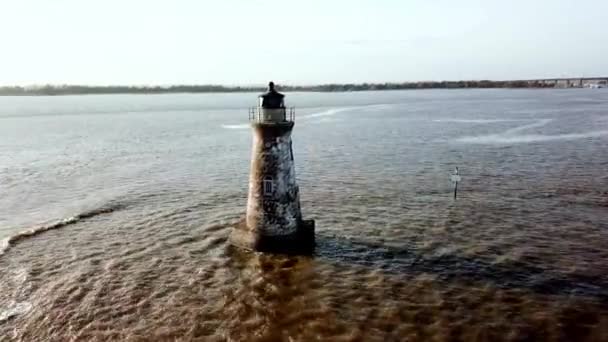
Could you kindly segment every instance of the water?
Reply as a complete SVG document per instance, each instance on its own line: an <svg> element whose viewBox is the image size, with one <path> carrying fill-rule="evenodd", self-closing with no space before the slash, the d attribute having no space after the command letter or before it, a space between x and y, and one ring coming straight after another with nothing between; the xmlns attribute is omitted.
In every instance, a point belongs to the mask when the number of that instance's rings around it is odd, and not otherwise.
<svg viewBox="0 0 608 342"><path fill-rule="evenodd" d="M317 220L318 245L314 257L292 257L252 254L229 248L226 241L232 225L244 214L251 141L246 108L255 103L254 94L123 96L1 97L0 105L0 341L91 340L309 341L314 340L608 340L608 91L578 90L439 90L341 93L337 94L293 93L286 98L298 108L294 137L294 151L304 217ZM453 202L450 175L457 165L462 176L458 201Z"/></svg>

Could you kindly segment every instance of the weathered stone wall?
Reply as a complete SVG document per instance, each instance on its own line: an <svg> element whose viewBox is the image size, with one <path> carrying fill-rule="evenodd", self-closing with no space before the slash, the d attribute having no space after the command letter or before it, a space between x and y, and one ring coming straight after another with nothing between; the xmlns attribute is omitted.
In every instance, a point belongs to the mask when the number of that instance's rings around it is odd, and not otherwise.
<svg viewBox="0 0 608 342"><path fill-rule="evenodd" d="M291 133L293 126L293 122L284 122L280 123L253 123L253 142L247 211L246 218L246 225L248 229L263 235L276 236L295 234L302 220L299 198L299 189L297 185L291 139ZM266 185L265 190L265 182L271 182L271 186Z"/></svg>

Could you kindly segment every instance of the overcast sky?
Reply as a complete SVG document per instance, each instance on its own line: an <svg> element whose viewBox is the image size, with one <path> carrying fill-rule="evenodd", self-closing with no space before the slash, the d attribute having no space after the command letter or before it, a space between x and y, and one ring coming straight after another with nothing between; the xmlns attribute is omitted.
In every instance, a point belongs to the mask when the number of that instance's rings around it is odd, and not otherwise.
<svg viewBox="0 0 608 342"><path fill-rule="evenodd" d="M337 82L391 82L426 80L492 79L514 79L591 76L608 76L608 0L298 0L216 0L0 0L0 84L169 84L262 84L271 79L281 83L310 84Z"/></svg>

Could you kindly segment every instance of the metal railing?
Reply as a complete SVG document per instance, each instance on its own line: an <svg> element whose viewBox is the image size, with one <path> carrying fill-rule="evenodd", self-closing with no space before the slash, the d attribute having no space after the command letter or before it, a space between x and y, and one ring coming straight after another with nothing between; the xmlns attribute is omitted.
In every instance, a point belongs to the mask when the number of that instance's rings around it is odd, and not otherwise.
<svg viewBox="0 0 608 342"><path fill-rule="evenodd" d="M266 122L270 123L275 122L279 123L282 122L295 122L295 107L273 108L254 107L250 107L248 117L250 122Z"/></svg>

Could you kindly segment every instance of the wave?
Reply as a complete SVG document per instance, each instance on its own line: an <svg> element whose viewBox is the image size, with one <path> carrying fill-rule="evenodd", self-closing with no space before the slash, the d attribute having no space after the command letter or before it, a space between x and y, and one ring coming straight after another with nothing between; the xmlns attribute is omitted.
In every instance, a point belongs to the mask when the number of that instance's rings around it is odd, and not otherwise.
<svg viewBox="0 0 608 342"><path fill-rule="evenodd" d="M114 204L112 205L102 206L102 207L81 213L77 215L66 218L52 224L35 227L18 233L2 240L0 243L0 257L12 246L24 239L38 235L47 231L62 228L100 215L107 214L126 208L125 204Z"/></svg>

